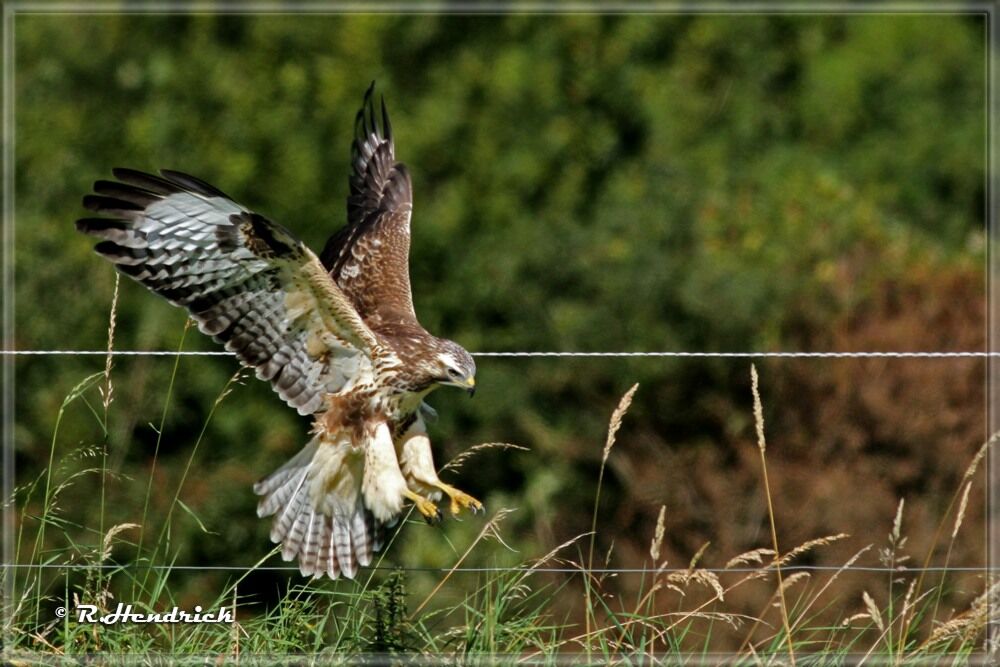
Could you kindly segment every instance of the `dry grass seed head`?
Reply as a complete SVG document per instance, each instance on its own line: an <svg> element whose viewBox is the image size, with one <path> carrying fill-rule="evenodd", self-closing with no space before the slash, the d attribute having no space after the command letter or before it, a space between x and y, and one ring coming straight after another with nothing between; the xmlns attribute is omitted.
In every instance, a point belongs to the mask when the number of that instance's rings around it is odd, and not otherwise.
<svg viewBox="0 0 1000 667"><path fill-rule="evenodd" d="M974 474L979 464L985 455L988 449L1000 439L1000 430L990 436L986 442L981 446L967 468L964 474L964 478L967 479L971 478Z"/></svg>
<svg viewBox="0 0 1000 667"><path fill-rule="evenodd" d="M888 536L888 541L887 546L880 549L878 553L880 563L885 566L895 568L904 569L898 566L910 559L909 557L900 553L905 546L908 539L902 535L901 525L905 503L905 499L901 498L898 504L891 531Z"/></svg>
<svg viewBox="0 0 1000 667"><path fill-rule="evenodd" d="M932 646L957 639L965 636L967 627L974 621L967 615L962 615L952 619L947 622L940 625L934 630L924 644L926 646Z"/></svg>
<svg viewBox="0 0 1000 667"><path fill-rule="evenodd" d="M478 539L493 539L510 551L515 553L518 552L506 543L499 531L499 524L504 520L515 510L512 509L500 508L482 530Z"/></svg>
<svg viewBox="0 0 1000 667"><path fill-rule="evenodd" d="M240 368L229 379L221 392L216 398L213 404L213 409L219 406L224 400L233 390L236 385L245 385L245 381L250 375L250 370L246 368Z"/></svg>
<svg viewBox="0 0 1000 667"><path fill-rule="evenodd" d="M690 561L688 567L690 571L695 569L697 564L709 546L710 546L711 542L710 541L704 543L693 556Z"/></svg>
<svg viewBox="0 0 1000 667"><path fill-rule="evenodd" d="M968 611L952 619L936 628L923 646L931 646L947 640L970 640L981 633L990 619L990 610L1000 603L1000 579L994 582L972 602Z"/></svg>
<svg viewBox="0 0 1000 667"><path fill-rule="evenodd" d="M460 453L442 467L440 471L449 470L458 471L464 463L470 458L480 452L491 449L513 449L523 451L531 451L528 447L507 443L495 442L476 445Z"/></svg>
<svg viewBox="0 0 1000 667"><path fill-rule="evenodd" d="M130 523L122 523L111 527L104 536L100 558L100 562L107 560L111 554L114 538L119 534L129 529L141 528L140 524Z"/></svg>
<svg viewBox="0 0 1000 667"><path fill-rule="evenodd" d="M841 623L841 627L847 628L856 621L866 619L870 619L870 613L864 612L855 614L845 619Z"/></svg>
<svg viewBox="0 0 1000 667"><path fill-rule="evenodd" d="M546 554L534 561L525 571L527 573L538 570L544 565L556 558L557 554L581 539L591 534L588 532L576 536L555 547ZM577 567L583 567L571 561L561 561L569 563Z"/></svg>
<svg viewBox="0 0 1000 667"><path fill-rule="evenodd" d="M758 443L761 452L766 451L766 442L764 432L764 421L762 405L759 392L758 374L755 365L751 363L751 372L753 404L753 412Z"/></svg>
<svg viewBox="0 0 1000 667"><path fill-rule="evenodd" d="M724 590L717 575L709 570L697 569L691 575L691 579L714 591L717 601L724 601Z"/></svg>
<svg viewBox="0 0 1000 667"><path fill-rule="evenodd" d="M821 599L825 593L839 577L844 572L848 570L859 560L861 556L872 548L872 545L867 545L861 549L852 556L825 581L818 591L813 594L802 609L799 615L800 619L805 619L808 611Z"/></svg>
<svg viewBox="0 0 1000 667"><path fill-rule="evenodd" d="M936 593L935 589L931 588L914 598L913 595L915 593L918 580L915 579L911 581L904 599L902 611L899 616L900 636L905 635L907 629L914 620L920 608L919 606L922 601Z"/></svg>
<svg viewBox="0 0 1000 667"><path fill-rule="evenodd" d="M639 385L636 383L623 395L610 420L606 443L603 452L602 463L606 461L615 442L616 435L622 423L624 417L632 401L634 395Z"/></svg>
<svg viewBox="0 0 1000 667"><path fill-rule="evenodd" d="M741 565L752 563L763 564L763 557L768 556L773 557L775 553L773 549L769 548L758 548L739 555L731 559L725 564L725 568L728 569Z"/></svg>
<svg viewBox="0 0 1000 667"><path fill-rule="evenodd" d="M665 531L665 513L666 507L664 504L660 509L657 521L653 539L650 546L650 554L651 558L654 563L659 559L660 553Z"/></svg>
<svg viewBox="0 0 1000 667"><path fill-rule="evenodd" d="M778 565L783 566L795 558L815 548L827 545L850 536L845 533L839 533L839 534L812 539L796 547L786 554L778 561Z"/></svg>
<svg viewBox="0 0 1000 667"><path fill-rule="evenodd" d="M686 618L698 618L713 621L721 621L726 623L734 629L739 629L744 621L749 618L745 616L736 614L720 612L716 612L695 611L693 612L678 612L670 614L672 616L680 615ZM752 618L749 620L758 620Z"/></svg>
<svg viewBox="0 0 1000 667"><path fill-rule="evenodd" d="M894 518L892 531L890 535L890 539L894 544L900 540L902 516L905 502L905 498L900 498L896 514Z"/></svg>
<svg viewBox="0 0 1000 667"><path fill-rule="evenodd" d="M683 598L686 594L683 588L674 583L670 582L670 578L669 576L664 585L667 589L675 592Z"/></svg>
<svg viewBox="0 0 1000 667"><path fill-rule="evenodd" d="M869 617L876 625L880 632L885 632L885 627L881 614L876 604L867 591L863 591L863 601Z"/></svg>
<svg viewBox="0 0 1000 667"><path fill-rule="evenodd" d="M801 571L785 577L781 585L781 590L786 591L795 584L801 581L807 580L811 576L809 572Z"/></svg>
<svg viewBox="0 0 1000 667"><path fill-rule="evenodd" d="M107 351L104 372L105 386L97 388L102 398L102 405L106 414L113 399L114 388L111 377L111 373L113 365L113 348L115 335L117 312L119 297L120 274L115 272L114 290L109 318Z"/></svg>
<svg viewBox="0 0 1000 667"><path fill-rule="evenodd" d="M722 586L718 577L714 572L703 569L689 569L684 571L672 572L665 577L664 582L667 587L683 595L685 594L683 588L688 587L692 581L713 590L716 598L720 601L724 601L725 590Z"/></svg>
<svg viewBox="0 0 1000 667"><path fill-rule="evenodd" d="M951 536L952 540L955 539L964 519L965 514L967 507L968 500L972 484L972 480L966 482L963 491L957 515Z"/></svg>

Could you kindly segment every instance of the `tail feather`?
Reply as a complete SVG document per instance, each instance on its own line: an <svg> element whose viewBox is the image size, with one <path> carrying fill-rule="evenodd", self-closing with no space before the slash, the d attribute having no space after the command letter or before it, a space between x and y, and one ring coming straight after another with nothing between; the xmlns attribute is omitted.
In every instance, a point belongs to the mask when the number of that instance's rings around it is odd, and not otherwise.
<svg viewBox="0 0 1000 667"><path fill-rule="evenodd" d="M310 511L305 533L305 539L299 560L300 566L300 570L304 575L307 571L311 572L315 569L318 550L319 547L318 540L323 530L324 523L322 515L317 516L315 511Z"/></svg>
<svg viewBox="0 0 1000 667"><path fill-rule="evenodd" d="M301 474L293 476L279 491L281 497L287 497L286 501L276 504L280 510L273 522L270 536L271 540L277 543L282 542L290 533L296 520L306 508L306 499L302 489L306 481L306 472L304 469ZM257 511L260 513L260 506Z"/></svg>
<svg viewBox="0 0 1000 667"><path fill-rule="evenodd" d="M352 540L355 545L362 545L370 542L370 536L368 532L368 527L364 515L360 513L356 513L351 519L352 521L351 530Z"/></svg>
<svg viewBox="0 0 1000 667"><path fill-rule="evenodd" d="M373 546L374 551L379 552L384 545L384 540L386 529L393 527L396 523L398 519L394 519L390 524L382 524L375 519L374 515L370 513L366 513L365 518L368 536Z"/></svg>
<svg viewBox="0 0 1000 667"><path fill-rule="evenodd" d="M257 512L259 517L269 516L289 504L292 494L297 491L304 480L310 463L316 452L319 443L314 439L280 468L263 480L254 485L255 494L265 496L258 506ZM288 483L295 478L295 484Z"/></svg>
<svg viewBox="0 0 1000 667"><path fill-rule="evenodd" d="M325 531L317 562L318 567L314 568L313 577L321 577L324 572L324 567L326 573L329 578L334 579L338 578L340 574L340 569L337 560L333 555L333 539L332 526L328 526L324 518Z"/></svg>
<svg viewBox="0 0 1000 667"><path fill-rule="evenodd" d="M335 531L335 550L337 561L341 568L343 574L348 578L353 578L356 573L358 565L358 561L352 541L352 536L350 526L349 519L342 517L338 517L334 519Z"/></svg>
<svg viewBox="0 0 1000 667"><path fill-rule="evenodd" d="M300 572L305 576L321 577L324 573L333 580L341 575L353 579L359 568L370 565L374 553L382 548L384 527L364 505L361 489L363 474L363 462L360 457L348 456L349 443L321 443L315 438L282 467L254 486L254 490L261 498L257 510L259 517L274 516L270 537L272 541L282 545L282 558L287 561L298 559Z"/></svg>
<svg viewBox="0 0 1000 667"><path fill-rule="evenodd" d="M292 526L288 533L284 538L282 552L282 559L289 562L297 557L302 549L302 543L305 531L306 525L310 515L315 514L311 509L301 508L292 522Z"/></svg>

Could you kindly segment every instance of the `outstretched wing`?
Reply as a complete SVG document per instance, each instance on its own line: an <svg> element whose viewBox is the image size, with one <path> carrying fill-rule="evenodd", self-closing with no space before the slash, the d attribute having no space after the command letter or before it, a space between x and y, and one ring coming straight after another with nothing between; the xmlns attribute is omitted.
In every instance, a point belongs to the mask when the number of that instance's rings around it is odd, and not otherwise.
<svg viewBox="0 0 1000 667"><path fill-rule="evenodd" d="M221 342L245 364L255 368L258 378L269 381L281 398L304 415L323 410L325 393L339 391L358 379L372 376L375 359L386 352L342 293L330 279L314 254L282 227L240 206L219 190L189 175L163 170L160 177L127 169L113 170L120 182L96 181L95 194L84 197L84 207L112 218L86 218L76 221L78 230L103 240L94 249L115 264L119 270L190 313L201 331Z"/></svg>
<svg viewBox="0 0 1000 667"><path fill-rule="evenodd" d="M381 126L376 115L373 99L374 82L366 93L363 105L356 118L352 157L347 225L329 239L321 255L323 264L366 322L374 328L384 323L417 323L412 301L408 267L412 197L410 176L405 166L395 160L391 127L383 98L381 105Z"/></svg>

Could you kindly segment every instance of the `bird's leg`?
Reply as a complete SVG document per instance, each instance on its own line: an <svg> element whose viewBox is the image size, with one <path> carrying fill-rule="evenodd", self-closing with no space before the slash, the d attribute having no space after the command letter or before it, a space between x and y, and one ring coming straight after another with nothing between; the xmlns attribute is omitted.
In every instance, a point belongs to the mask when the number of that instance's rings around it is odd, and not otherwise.
<svg viewBox="0 0 1000 667"><path fill-rule="evenodd" d="M414 505L428 523L432 524L440 521L442 517L441 511L434 502L407 488L403 491L403 495L414 503Z"/></svg>
<svg viewBox="0 0 1000 667"><path fill-rule="evenodd" d="M483 504L473 497L441 481L436 474L429 439L423 430L421 422L417 422L396 444L400 465L409 488L415 495L422 494L426 496L438 495L442 491L450 500L450 510L453 515L458 515L464 507L475 513L483 509Z"/></svg>
<svg viewBox="0 0 1000 667"><path fill-rule="evenodd" d="M450 499L450 510L453 515L458 515L462 508L469 509L473 514L477 513L481 510L485 512L485 509L481 501L459 490L454 487L439 480L431 484L444 492Z"/></svg>
<svg viewBox="0 0 1000 667"><path fill-rule="evenodd" d="M407 484L398 462L391 434L385 422L376 424L368 430L367 445L364 450L365 460L363 468L362 493L365 504L379 522L386 523L392 521L400 512L408 489Z"/></svg>

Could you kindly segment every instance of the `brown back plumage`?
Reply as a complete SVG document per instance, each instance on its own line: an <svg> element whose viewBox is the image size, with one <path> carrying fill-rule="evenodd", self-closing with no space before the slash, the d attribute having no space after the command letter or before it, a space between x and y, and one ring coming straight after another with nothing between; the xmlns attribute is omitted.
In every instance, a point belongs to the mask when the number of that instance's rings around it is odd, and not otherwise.
<svg viewBox="0 0 1000 667"><path fill-rule="evenodd" d="M395 160L392 132L384 101L381 102L381 125L376 115L373 98L374 82L366 93L363 104L356 117L354 141L352 145L352 167L347 224L329 239L320 257L335 282L351 300L355 308L369 326L376 329L386 324L418 325L412 302L408 265L412 195L410 176L405 166Z"/></svg>

